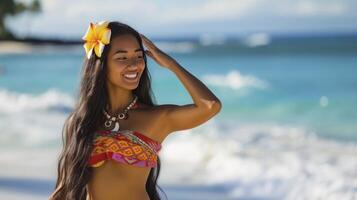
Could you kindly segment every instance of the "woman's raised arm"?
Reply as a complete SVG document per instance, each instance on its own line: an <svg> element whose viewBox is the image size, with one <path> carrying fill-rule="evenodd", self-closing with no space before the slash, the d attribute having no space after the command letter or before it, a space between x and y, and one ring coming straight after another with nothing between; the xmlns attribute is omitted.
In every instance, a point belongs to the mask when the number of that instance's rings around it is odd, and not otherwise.
<svg viewBox="0 0 357 200"><path fill-rule="evenodd" d="M149 49L145 53L152 58L161 66L166 68L175 73L178 78L184 86L189 93L194 103L190 104L183 105L165 104L159 106L163 113L162 119L166 129L165 133L168 134L175 131L193 128L203 123L211 118L219 112L221 108L221 102L202 82L181 66L178 62L155 46L149 39L142 35L144 45Z"/></svg>

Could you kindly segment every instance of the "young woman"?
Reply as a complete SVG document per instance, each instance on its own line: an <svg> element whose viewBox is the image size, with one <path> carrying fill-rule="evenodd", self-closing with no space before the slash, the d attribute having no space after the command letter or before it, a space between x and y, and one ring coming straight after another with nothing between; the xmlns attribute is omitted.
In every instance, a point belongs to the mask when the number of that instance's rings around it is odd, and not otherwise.
<svg viewBox="0 0 357 200"><path fill-rule="evenodd" d="M59 158L58 167L58 175L55 190L51 195L51 200L148 200L157 200L161 199L157 189L157 181L160 170L160 161L158 154L161 148L161 144L170 133L181 130L193 128L207 121L219 112L221 108L220 100L198 79L181 66L177 61L162 51L151 41L126 24L118 22L102 22L91 24L84 38L86 42L84 46L87 54L82 71L82 75L79 98L72 113L66 119L63 129L63 148ZM151 82L147 64L147 55L154 60L162 67L174 73L179 79L192 97L193 103L184 105L176 105L172 104L156 105L152 101Z"/></svg>

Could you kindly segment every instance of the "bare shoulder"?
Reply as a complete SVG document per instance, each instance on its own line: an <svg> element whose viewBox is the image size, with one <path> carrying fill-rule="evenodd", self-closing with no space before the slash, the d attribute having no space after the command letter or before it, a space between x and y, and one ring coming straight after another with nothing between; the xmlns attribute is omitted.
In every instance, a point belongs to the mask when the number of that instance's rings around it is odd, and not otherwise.
<svg viewBox="0 0 357 200"><path fill-rule="evenodd" d="M165 110L167 107L167 105L148 105L140 102L139 105L143 118L142 124L144 127L143 129L148 131L145 132L149 135L148 136L156 140L156 141L163 142L169 133L165 123Z"/></svg>
<svg viewBox="0 0 357 200"><path fill-rule="evenodd" d="M155 117L160 117L165 115L165 111L166 112L170 109L177 107L178 105L173 104L169 104L153 105L153 106L142 103L139 103L140 108L146 111L150 116Z"/></svg>
<svg viewBox="0 0 357 200"><path fill-rule="evenodd" d="M167 115L170 109L174 109L178 107L178 105L172 104L162 104L160 105L156 105L151 108L151 112L153 117L155 117L155 121L156 121L155 125L157 129L156 133L155 131L156 137L158 137L160 141L162 141L167 138L167 136L174 132L175 131L170 128L170 124L168 124L167 117Z"/></svg>
<svg viewBox="0 0 357 200"><path fill-rule="evenodd" d="M165 110L166 104L164 105L148 105L140 102L139 104L140 108L140 110L145 111L145 114L146 112L148 116L149 115L154 118L155 116L155 118L159 117L163 115Z"/></svg>
<svg viewBox="0 0 357 200"><path fill-rule="evenodd" d="M198 106L192 103L190 104L179 105L173 104L164 104L152 106L148 106L148 114L150 115L149 119L151 125L155 131L155 137L162 141L170 134L177 131L189 129L196 127L210 119L219 112L221 107L219 103L213 103L208 106Z"/></svg>
<svg viewBox="0 0 357 200"><path fill-rule="evenodd" d="M150 116L151 125L154 130L155 136L158 140L162 141L170 135L170 134L179 130L186 129L184 128L180 128L182 129L173 126L173 123L180 123L181 119L182 118L184 118L183 114L182 117L178 117L174 120L176 122L172 122L172 120L170 120L170 114L174 113L175 110L179 110L182 106L174 104L159 104L161 105L147 106L143 108L147 108L147 112ZM186 127L187 129L190 127Z"/></svg>

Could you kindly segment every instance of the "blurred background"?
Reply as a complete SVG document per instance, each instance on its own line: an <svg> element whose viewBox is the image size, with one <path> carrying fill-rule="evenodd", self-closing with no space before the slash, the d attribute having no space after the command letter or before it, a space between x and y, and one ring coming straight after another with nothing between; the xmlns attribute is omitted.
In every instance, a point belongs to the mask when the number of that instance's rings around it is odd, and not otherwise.
<svg viewBox="0 0 357 200"><path fill-rule="evenodd" d="M162 166L158 182L170 200L207 199L357 199L357 0L198 0L194 1L134 0L128 1L116 0L73 0L0 0L0 199L9 200L25 199L46 200L53 190L56 177L57 157L61 148L61 131L64 120L73 108L79 84L80 72L85 54L81 40L90 22L117 20L128 24L154 41L157 46L172 56L184 67L201 80L219 97L223 105L221 112L206 123L192 129L174 133L165 140L160 155ZM158 104L189 104L192 99L174 74L149 59L149 70L152 76L153 91Z"/></svg>

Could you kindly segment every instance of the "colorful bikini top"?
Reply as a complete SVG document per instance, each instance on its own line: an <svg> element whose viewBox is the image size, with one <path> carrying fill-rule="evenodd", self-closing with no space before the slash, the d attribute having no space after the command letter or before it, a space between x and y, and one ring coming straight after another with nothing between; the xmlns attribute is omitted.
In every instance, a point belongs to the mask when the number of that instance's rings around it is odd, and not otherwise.
<svg viewBox="0 0 357 200"><path fill-rule="evenodd" d="M137 131L129 130L120 130L116 131L108 130L99 130L95 132L95 137L93 143L93 148L88 164L91 167L98 167L104 164L106 160L110 159L122 163L140 167L155 167L157 164L157 154L161 148L161 144L156 141Z"/></svg>

